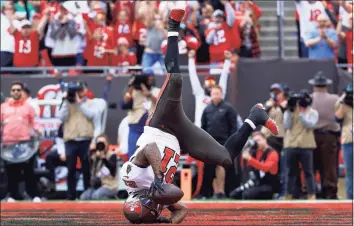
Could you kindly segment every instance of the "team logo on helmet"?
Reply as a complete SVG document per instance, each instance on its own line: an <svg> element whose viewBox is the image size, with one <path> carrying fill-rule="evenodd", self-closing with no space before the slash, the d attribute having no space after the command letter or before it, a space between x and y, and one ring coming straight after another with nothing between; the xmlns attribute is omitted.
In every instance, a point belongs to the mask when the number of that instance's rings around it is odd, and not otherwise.
<svg viewBox="0 0 354 226"><path fill-rule="evenodd" d="M139 200L135 200L133 201L125 202L124 207L126 213L133 212L139 215L139 217L142 213L142 208L141 204Z"/></svg>

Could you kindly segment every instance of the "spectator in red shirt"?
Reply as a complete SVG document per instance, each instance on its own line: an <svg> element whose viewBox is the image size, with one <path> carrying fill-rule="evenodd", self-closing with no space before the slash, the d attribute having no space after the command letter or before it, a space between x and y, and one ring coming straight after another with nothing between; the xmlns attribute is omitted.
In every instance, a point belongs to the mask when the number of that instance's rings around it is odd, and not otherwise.
<svg viewBox="0 0 354 226"><path fill-rule="evenodd" d="M346 45L346 49L347 61L349 65L352 64L350 65L352 66L348 66L348 71L351 72L353 71L353 24L352 26L353 18L353 14L350 14L348 18L348 21L349 29L347 29L343 31L342 28L342 22L340 21L338 22L337 27L337 32L340 38L344 41Z"/></svg>
<svg viewBox="0 0 354 226"><path fill-rule="evenodd" d="M243 175L247 174L246 182L236 189L229 194L231 198L239 199L240 198L249 200L250 199L272 199L273 195L279 191L280 183L278 176L278 167L279 157L277 152L267 144L267 140L265 136L262 132L257 131L252 134L252 139L245 146L242 156L241 163L245 168Z"/></svg>
<svg viewBox="0 0 354 226"><path fill-rule="evenodd" d="M132 30L132 25L130 21L128 16L129 16L128 12L125 10L123 10L119 12L117 16L117 20L115 25L114 28L115 41L116 41L121 37L123 37L127 39L130 47L132 46L132 37L133 39Z"/></svg>
<svg viewBox="0 0 354 226"><path fill-rule="evenodd" d="M22 92L24 87L21 82L16 81L11 84L11 99L1 104L0 123L3 125L1 129L2 131L2 151L12 151L12 153L19 153L20 158L15 160L23 160L23 156L29 155L31 134L33 132L40 134L34 127L34 122L35 112L32 106L22 98ZM22 173L25 181L27 193L30 195L34 202L41 202L40 195L36 185L37 182L34 173L34 163L36 159L33 155L27 160L14 163L15 162L5 161L5 168L7 173L8 183L8 188L9 196L7 200L9 202L13 202L16 200L22 200L23 198L19 191L19 184ZM19 146L15 145L21 143Z"/></svg>
<svg viewBox="0 0 354 226"><path fill-rule="evenodd" d="M48 15L43 16L37 27L32 26L31 22L25 19L20 22L20 30L18 30L13 27L10 30L14 37L15 41L14 65L14 66L19 67L33 67L38 66L39 62L39 42L43 35L44 27L48 19Z"/></svg>
<svg viewBox="0 0 354 226"><path fill-rule="evenodd" d="M211 63L217 63L224 60L224 52L231 50L232 35L232 31L231 29L234 24L235 20L235 14L233 8L229 2L222 1L225 6L226 14L226 19L223 11L219 10L215 10L213 14L213 23L211 23L209 28L205 31L206 35L206 41L209 45L210 59Z"/></svg>
<svg viewBox="0 0 354 226"><path fill-rule="evenodd" d="M102 12L98 12L94 18L94 22L88 29L86 40L87 40L87 46L84 53L84 56L87 60L87 66L110 66L112 63L112 51L116 45L114 41L113 29L105 24L106 19L106 15Z"/></svg>
<svg viewBox="0 0 354 226"><path fill-rule="evenodd" d="M129 43L127 39L123 37L122 37L118 39L118 52L116 56L115 56L113 60L113 64L114 66L118 66L125 67L121 69L123 70L118 70L123 73L127 73L128 72L128 68L127 67L136 65L137 60L136 55L134 52L130 52L129 49Z"/></svg>

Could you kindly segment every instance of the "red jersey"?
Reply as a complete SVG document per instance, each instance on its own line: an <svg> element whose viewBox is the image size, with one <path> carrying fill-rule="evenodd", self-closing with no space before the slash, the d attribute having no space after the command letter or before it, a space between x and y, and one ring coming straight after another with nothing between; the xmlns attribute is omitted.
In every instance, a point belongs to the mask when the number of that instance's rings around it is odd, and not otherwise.
<svg viewBox="0 0 354 226"><path fill-rule="evenodd" d="M101 40L98 40L92 39L87 43L86 52L87 62L87 66L110 66L111 64L111 54L104 52L109 49L110 50L116 48L116 46L113 37L113 29L110 27L105 27L98 28L96 29L101 29L102 33L102 36Z"/></svg>
<svg viewBox="0 0 354 226"><path fill-rule="evenodd" d="M123 37L127 39L129 43L129 47L131 47L133 43L132 42L133 36L132 32L132 28L131 24L121 24L118 22L117 22L114 27L115 42L117 43L117 40L122 37Z"/></svg>
<svg viewBox="0 0 354 226"><path fill-rule="evenodd" d="M14 35L15 43L14 64L17 67L28 67L37 66L39 62L39 35L36 31L32 31L29 36L25 38L19 31L15 31Z"/></svg>
<svg viewBox="0 0 354 226"><path fill-rule="evenodd" d="M141 42L145 42L145 41L147 37L147 31L144 24L139 20L135 20L135 21L132 28L132 36L134 40Z"/></svg>
<svg viewBox="0 0 354 226"><path fill-rule="evenodd" d="M220 30L216 30L213 28L207 29L205 32L206 37L211 31L215 30L215 34L213 41L209 46L210 58L211 62L214 62L223 61L225 57L224 56L224 51L229 50L231 49L230 40L230 38L232 34L231 29L227 24L228 23L224 22L221 29Z"/></svg>
<svg viewBox="0 0 354 226"><path fill-rule="evenodd" d="M241 39L239 25L240 27L240 20L235 20L235 21L231 29L232 35L232 40L230 44L232 49L235 50L233 49L237 49L239 50L242 43Z"/></svg>
<svg viewBox="0 0 354 226"><path fill-rule="evenodd" d="M346 36L345 37L346 49L347 47L346 51L347 55L347 60L348 64L353 64L353 32L352 30L348 30L344 32ZM353 69L353 66L350 68Z"/></svg>
<svg viewBox="0 0 354 226"><path fill-rule="evenodd" d="M136 54L133 52L129 52L128 54L124 55L118 54L120 55L115 56L113 60L113 65L116 66L132 66L136 65L137 61Z"/></svg>

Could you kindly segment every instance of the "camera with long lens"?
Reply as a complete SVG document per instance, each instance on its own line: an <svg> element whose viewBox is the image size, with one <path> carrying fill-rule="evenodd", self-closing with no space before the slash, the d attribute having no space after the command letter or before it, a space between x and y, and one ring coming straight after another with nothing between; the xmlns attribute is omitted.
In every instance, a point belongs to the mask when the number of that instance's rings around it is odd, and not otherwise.
<svg viewBox="0 0 354 226"><path fill-rule="evenodd" d="M144 84L147 88L149 91L151 88L152 84L149 82L150 78L152 75L146 74L141 74L137 73L137 74L132 75L131 79L128 85L134 87L134 89L139 90L141 90L141 85Z"/></svg>
<svg viewBox="0 0 354 226"><path fill-rule="evenodd" d="M353 89L352 85L348 85L344 91L345 95L344 100L343 98L343 103L351 107L353 107Z"/></svg>
<svg viewBox="0 0 354 226"><path fill-rule="evenodd" d="M67 94L66 99L67 99L69 103L75 103L76 101L76 93L84 89L84 83L80 81L75 81L77 82L70 82L66 84L66 90Z"/></svg>
<svg viewBox="0 0 354 226"><path fill-rule="evenodd" d="M295 111L297 105L298 105L305 108L311 105L312 103L312 99L309 93L305 90L304 90L299 93L293 93L289 95L288 102L288 106L287 106L290 111L293 112Z"/></svg>
<svg viewBox="0 0 354 226"><path fill-rule="evenodd" d="M252 139L248 139L248 140L245 145L244 147L245 151L247 149L257 150L258 148L257 142Z"/></svg>
<svg viewBox="0 0 354 226"><path fill-rule="evenodd" d="M230 197L234 198L241 197L243 192L246 190L251 188L255 186L258 186L260 183L259 179L257 177L255 172L254 171L250 171L248 174L248 180L244 183L242 184L230 193Z"/></svg>

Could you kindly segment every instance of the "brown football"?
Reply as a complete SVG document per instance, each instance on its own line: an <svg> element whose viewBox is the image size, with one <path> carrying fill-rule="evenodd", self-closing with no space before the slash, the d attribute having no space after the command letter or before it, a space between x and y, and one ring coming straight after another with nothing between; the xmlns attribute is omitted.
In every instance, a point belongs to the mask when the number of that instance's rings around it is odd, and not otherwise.
<svg viewBox="0 0 354 226"><path fill-rule="evenodd" d="M178 202L184 195L183 191L178 187L172 184L164 184L163 186L164 190L161 194L157 191L155 191L154 196L150 198L157 203L163 205L171 205Z"/></svg>

